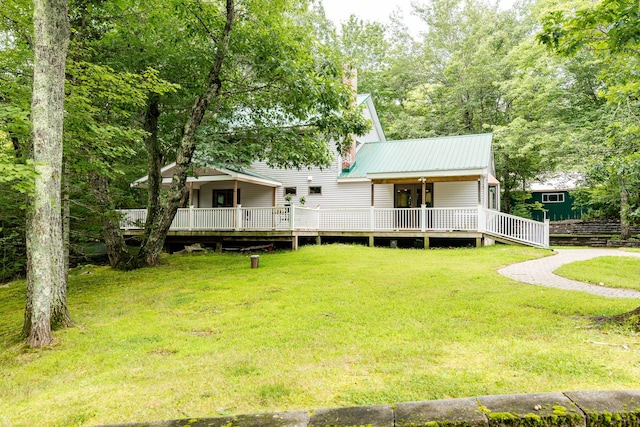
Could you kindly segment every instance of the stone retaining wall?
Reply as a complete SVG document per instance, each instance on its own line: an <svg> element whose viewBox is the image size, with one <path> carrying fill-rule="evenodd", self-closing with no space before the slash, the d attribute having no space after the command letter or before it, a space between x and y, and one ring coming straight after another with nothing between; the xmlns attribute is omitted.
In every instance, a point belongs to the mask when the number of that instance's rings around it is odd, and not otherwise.
<svg viewBox="0 0 640 427"><path fill-rule="evenodd" d="M564 221L550 222L550 234L564 234L592 236L593 235L605 235L609 236L620 235L621 232L620 223L613 221L592 221L570 220ZM640 234L640 227L631 227L631 234L633 235Z"/></svg>
<svg viewBox="0 0 640 427"><path fill-rule="evenodd" d="M403 403L391 405L343 408L251 415L217 418L200 418L144 423L120 424L111 427L299 427L488 427L505 427L509 426L526 427L548 426L561 427L625 427L640 426L640 390L621 391L589 391L496 396Z"/></svg>
<svg viewBox="0 0 640 427"><path fill-rule="evenodd" d="M560 235L550 235L550 245L555 246L578 246L601 247L606 247L609 240L611 236L582 236Z"/></svg>

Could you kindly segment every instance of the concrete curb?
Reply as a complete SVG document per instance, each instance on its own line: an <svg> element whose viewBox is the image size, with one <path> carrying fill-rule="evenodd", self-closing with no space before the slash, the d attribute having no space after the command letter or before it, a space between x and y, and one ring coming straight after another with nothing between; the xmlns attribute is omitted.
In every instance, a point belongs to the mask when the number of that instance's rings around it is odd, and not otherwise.
<svg viewBox="0 0 640 427"><path fill-rule="evenodd" d="M625 427L640 426L640 389L619 391L583 391L496 396L403 403L393 405L341 408L332 408L303 411L214 418L199 418L141 423L120 424L102 427L441 427L535 427L539 426L570 427Z"/></svg>

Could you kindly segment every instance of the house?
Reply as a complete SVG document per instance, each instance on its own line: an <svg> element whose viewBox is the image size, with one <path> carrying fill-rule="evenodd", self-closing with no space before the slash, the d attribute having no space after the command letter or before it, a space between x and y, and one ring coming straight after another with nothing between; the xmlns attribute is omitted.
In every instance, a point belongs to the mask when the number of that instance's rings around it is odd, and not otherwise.
<svg viewBox="0 0 640 427"><path fill-rule="evenodd" d="M525 201L529 204L537 202L541 204L544 211L538 210L532 211L532 219L538 221L542 221L546 218L552 221L559 221L573 219L580 219L583 214L582 209L575 207L572 191L578 188L582 178L580 174L575 172L563 172L548 175L540 178L535 182L531 184L528 190L531 194L530 198Z"/></svg>
<svg viewBox="0 0 640 427"><path fill-rule="evenodd" d="M471 241L478 246L500 240L540 246L548 246L548 228L545 235L545 225L500 213L500 183L496 180L491 134L484 134L392 141L386 140L370 95L358 95L357 102L364 116L372 122L370 133L353 139L349 152L342 157L332 145L335 156L330 167L298 170L270 168L265 162L256 162L246 167L212 164L200 168L187 181L189 196L188 208L179 210L168 237L183 243L197 239L220 246L232 240L259 241L290 241L295 249L299 238L323 239L340 236L365 239L372 245L378 241L405 239L419 240L425 248L435 239L462 239ZM140 224L146 214L145 210L128 210L122 227L130 234L139 233ZM169 185L175 164L162 168L163 184ZM131 185L144 186L148 177L142 177Z"/></svg>

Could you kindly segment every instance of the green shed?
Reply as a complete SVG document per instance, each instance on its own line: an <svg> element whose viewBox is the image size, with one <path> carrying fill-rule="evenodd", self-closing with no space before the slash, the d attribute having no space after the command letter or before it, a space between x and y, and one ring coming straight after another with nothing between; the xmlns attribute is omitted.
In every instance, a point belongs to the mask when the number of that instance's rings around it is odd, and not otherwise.
<svg viewBox="0 0 640 427"><path fill-rule="evenodd" d="M581 209L574 209L574 199L571 194L570 190L577 188L580 180L580 174L569 172L555 174L532 184L528 190L531 194L531 198L527 199L527 203L532 203L537 202L541 203L546 211L546 218L552 221L559 221L573 219L580 219L583 213ZM535 209L532 213L532 219L540 221L544 219L545 212Z"/></svg>

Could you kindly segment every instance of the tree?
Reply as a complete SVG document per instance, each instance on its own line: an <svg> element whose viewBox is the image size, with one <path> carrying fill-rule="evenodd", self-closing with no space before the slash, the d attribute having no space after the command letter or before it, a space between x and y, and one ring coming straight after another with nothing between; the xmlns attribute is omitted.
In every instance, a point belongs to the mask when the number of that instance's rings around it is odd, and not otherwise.
<svg viewBox="0 0 640 427"><path fill-rule="evenodd" d="M31 199L27 225L28 287L23 331L31 347L42 347L51 344L51 320L56 315L64 322L68 317L65 295L66 283L64 284L61 209L62 142L65 64L69 38L68 6L66 0L35 0L33 12L34 32L34 73L31 111L32 133L32 155L37 174L35 178L34 193Z"/></svg>
<svg viewBox="0 0 640 427"><path fill-rule="evenodd" d="M587 52L600 60L602 67L599 77L602 84L596 95L606 100L608 109L606 142L600 146L599 154L593 161L592 175L602 177L599 183L618 195L622 238L627 240L630 236L629 223L637 218L640 208L637 191L629 191L636 186L640 172L640 80L637 76L637 70L640 65L638 54L640 50L640 7L638 2L627 0L604 0L597 3L591 3L570 9L549 11L542 19L543 27L538 39L559 55L574 56ZM602 176L602 171L607 171L606 178Z"/></svg>
<svg viewBox="0 0 640 427"><path fill-rule="evenodd" d="M640 210L640 121L640 79L636 73L640 64L640 5L634 0L604 0L595 3L581 4L577 7L549 11L542 19L543 27L538 39L556 53L563 56L574 56L587 52L600 60L602 67L599 76L601 83L596 95L606 100L606 141L598 147L594 147L597 154L591 163L590 177L595 185L593 193L597 196L603 194L602 189L606 189L605 194L617 194L619 198L619 208L623 239L629 237L629 222L638 217ZM637 316L640 312L640 306L633 311L610 317L603 317L598 320L622 323L632 320L638 328Z"/></svg>
<svg viewBox="0 0 640 427"><path fill-rule="evenodd" d="M103 60L117 70L138 73L147 68L157 69L161 78L179 86L177 92L168 96L149 90L145 108L140 114L146 134L147 172L149 177L147 222L138 253L133 258L123 251L117 233L110 233L115 239L106 246L117 249L110 254L114 264L125 268L156 264L169 227L177 210L187 196L185 182L194 162L194 153L198 150L198 159L243 164L259 159L284 167L322 166L327 164L330 156L326 142L332 137L341 147L349 134L362 134L368 126L351 100L353 95L342 83L342 60L331 46L320 43L313 36L316 29L306 1L284 0L270 2L248 1L237 4L233 1L204 3L167 0L165 9L138 2L133 14L122 14L117 25L135 28L141 18L154 25L152 31L147 27L125 32L114 29L90 47L98 52L104 48ZM172 161L177 163L169 190L160 189L160 166ZM117 218L110 217L109 230L118 230ZM123 46L121 50L113 52L112 46ZM180 54L166 56L170 50ZM105 201L111 197L104 191Z"/></svg>

